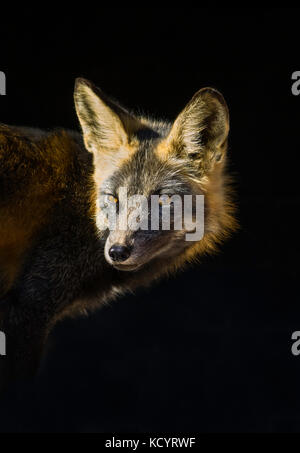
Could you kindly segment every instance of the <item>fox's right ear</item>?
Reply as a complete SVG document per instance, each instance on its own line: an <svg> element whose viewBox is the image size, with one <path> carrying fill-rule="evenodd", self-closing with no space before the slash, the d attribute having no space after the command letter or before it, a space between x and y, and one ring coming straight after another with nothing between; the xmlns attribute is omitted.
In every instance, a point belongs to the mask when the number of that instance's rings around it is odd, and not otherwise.
<svg viewBox="0 0 300 453"><path fill-rule="evenodd" d="M222 94L212 88L204 88L196 93L192 99L176 120L171 130L168 140L172 150L181 156L189 157L196 165L206 166L222 161L225 154L229 130L229 110Z"/></svg>
<svg viewBox="0 0 300 453"><path fill-rule="evenodd" d="M95 153L95 152L116 151L129 143L131 137L140 127L139 121L123 108L113 101L108 98L101 90L97 88L90 82L84 79L76 79L74 96L76 111L82 128L85 145L88 151Z"/></svg>

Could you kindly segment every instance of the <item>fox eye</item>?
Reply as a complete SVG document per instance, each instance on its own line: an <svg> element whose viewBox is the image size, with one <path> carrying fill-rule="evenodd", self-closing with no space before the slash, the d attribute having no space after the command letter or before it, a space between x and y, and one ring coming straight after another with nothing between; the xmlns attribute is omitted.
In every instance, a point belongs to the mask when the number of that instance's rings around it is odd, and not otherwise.
<svg viewBox="0 0 300 453"><path fill-rule="evenodd" d="M171 205L172 203L172 197L168 195L161 195L159 201L159 205L162 207L166 207Z"/></svg>
<svg viewBox="0 0 300 453"><path fill-rule="evenodd" d="M107 198L107 200L109 203L116 204L118 203L118 198L116 198L116 197L112 195L108 195Z"/></svg>

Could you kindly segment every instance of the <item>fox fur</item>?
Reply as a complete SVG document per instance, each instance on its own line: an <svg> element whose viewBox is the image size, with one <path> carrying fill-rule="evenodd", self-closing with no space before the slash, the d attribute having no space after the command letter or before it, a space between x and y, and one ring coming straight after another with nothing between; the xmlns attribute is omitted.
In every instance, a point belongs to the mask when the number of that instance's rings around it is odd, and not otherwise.
<svg viewBox="0 0 300 453"><path fill-rule="evenodd" d="M204 254L215 252L220 244L232 234L237 225L230 181L226 168L229 127L229 112L223 96L212 88L200 90L172 124L133 115L85 79L77 79L75 89L75 105L83 135L63 130L50 133L0 125L0 329L7 334L7 358L0 358L0 369L2 380L25 377L37 368L48 335L55 323L66 316L84 314L125 293L150 284L161 277L175 273ZM184 241L185 231L103 231L99 229L99 194L111 195L117 202L119 187L127 187L129 194L140 194L150 197L153 193L205 195L205 235L201 241L194 243ZM111 261L108 249L114 244L122 244L131 251L125 263Z"/></svg>

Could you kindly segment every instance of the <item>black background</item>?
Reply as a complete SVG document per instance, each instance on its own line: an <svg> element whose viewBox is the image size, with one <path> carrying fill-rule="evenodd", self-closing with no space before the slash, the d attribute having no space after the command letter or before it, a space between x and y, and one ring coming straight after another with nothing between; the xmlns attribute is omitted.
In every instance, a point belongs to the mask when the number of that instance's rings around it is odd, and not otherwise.
<svg viewBox="0 0 300 453"><path fill-rule="evenodd" d="M84 76L129 107L172 120L198 89L208 85L218 88L226 97L231 113L230 158L238 192L241 230L222 250L219 256L205 259L202 265L148 290L115 302L89 318L63 322L53 331L37 382L14 387L0 403L0 431L101 432L300 432L300 359L291 354L293 332L300 331L300 306L298 293L297 210L299 205L298 184L298 167L300 99L291 94L292 72L300 70L298 27L300 8L95 9L81 4L78 13L65 14L46 6L40 12L22 11L1 15L0 37L1 41L0 68L7 75L7 96L0 98L0 122L46 128L58 127L78 128L72 97L75 76Z"/></svg>

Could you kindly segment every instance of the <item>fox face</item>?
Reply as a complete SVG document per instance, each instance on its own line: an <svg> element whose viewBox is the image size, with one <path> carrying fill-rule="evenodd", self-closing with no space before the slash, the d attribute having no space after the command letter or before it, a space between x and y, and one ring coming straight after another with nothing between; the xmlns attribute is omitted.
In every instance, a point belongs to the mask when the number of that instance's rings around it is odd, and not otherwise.
<svg viewBox="0 0 300 453"><path fill-rule="evenodd" d="M101 236L105 239L105 258L110 265L121 271L135 271L158 259L179 268L185 262L191 261L202 254L215 251L218 244L224 240L236 227L229 180L225 172L226 157L229 128L229 112L223 96L211 87L198 91L173 124L135 116L109 98L100 90L84 79L77 79L75 89L75 106L82 129L85 146L94 156L94 179L97 196L96 222Z"/></svg>

